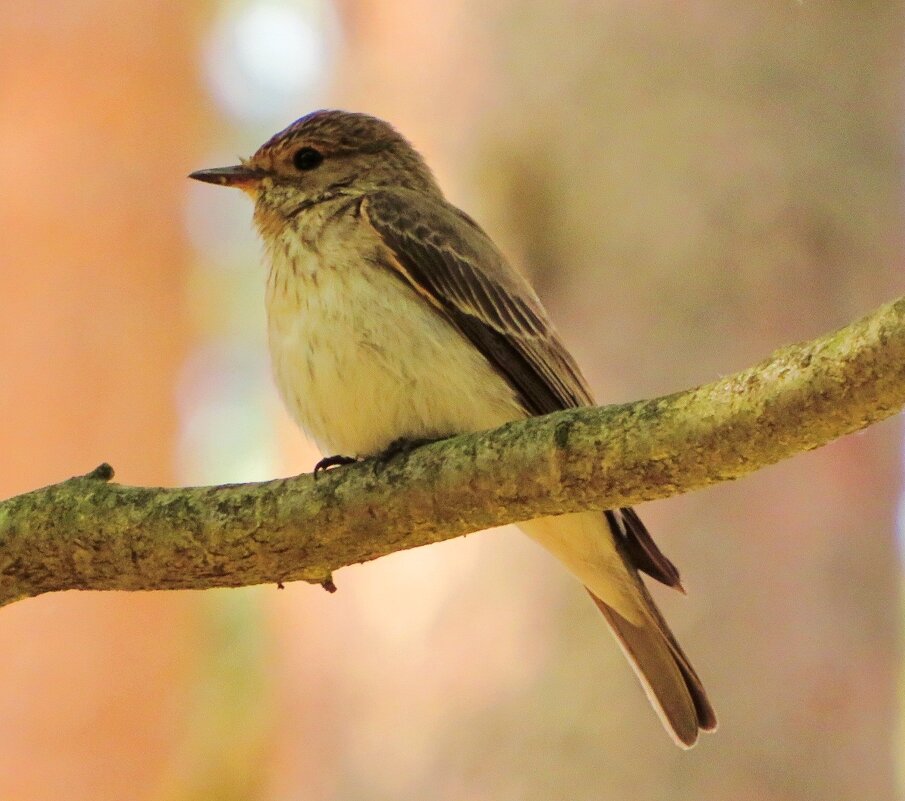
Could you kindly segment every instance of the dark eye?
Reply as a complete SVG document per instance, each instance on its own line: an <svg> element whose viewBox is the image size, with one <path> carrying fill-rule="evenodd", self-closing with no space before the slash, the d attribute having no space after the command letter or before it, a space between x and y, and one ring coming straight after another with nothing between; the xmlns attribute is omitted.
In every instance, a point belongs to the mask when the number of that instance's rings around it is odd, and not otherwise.
<svg viewBox="0 0 905 801"><path fill-rule="evenodd" d="M317 150L310 147L303 147L296 151L292 160L295 167L301 171L308 171L316 168L322 163L324 156Z"/></svg>

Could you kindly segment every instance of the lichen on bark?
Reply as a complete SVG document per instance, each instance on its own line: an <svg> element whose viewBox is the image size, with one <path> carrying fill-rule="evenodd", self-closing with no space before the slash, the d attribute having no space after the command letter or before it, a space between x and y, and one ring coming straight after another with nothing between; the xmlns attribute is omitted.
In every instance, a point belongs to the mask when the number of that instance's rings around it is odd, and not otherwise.
<svg viewBox="0 0 905 801"><path fill-rule="evenodd" d="M848 327L812 341L783 348L756 366L698 388L628 404L565 411L431 444L386 461L368 461L331 470L316 480L309 474L259 483L187 488L140 488L112 483L112 470L104 464L87 474L0 502L0 605L47 592L70 589L129 590L205 588L305 580L331 586L334 569L489 527L545 515L622 506L670 496L739 477L862 428L897 412L905 403L905 298L900 298Z"/></svg>

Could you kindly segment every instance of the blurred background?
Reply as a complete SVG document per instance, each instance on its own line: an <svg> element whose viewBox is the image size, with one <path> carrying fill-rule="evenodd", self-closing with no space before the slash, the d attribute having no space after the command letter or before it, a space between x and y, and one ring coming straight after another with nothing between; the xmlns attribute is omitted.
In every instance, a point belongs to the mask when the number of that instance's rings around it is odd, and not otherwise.
<svg viewBox="0 0 905 801"><path fill-rule="evenodd" d="M270 380L264 335L262 271L246 197L185 180L190 170L235 162L293 119L322 105L366 111L391 120L424 153L452 200L476 216L536 285L601 400L619 402L671 392L750 365L776 347L839 327L902 292L903 10L901 2L586 1L212 0L196 3L90 0L44 5L1 1L0 34L0 497L19 493L111 462L125 484L169 485L245 481L309 470L318 456L286 418ZM339 571L335 596L308 585L181 593L68 593L28 600L0 610L0 800L279 801L594 799L892 799L902 796L901 567L895 530L902 486L902 426L895 420L739 481L641 509L662 548L680 565L689 596L653 590L711 693L722 727L687 754L672 746L585 593L527 539L506 528Z"/></svg>

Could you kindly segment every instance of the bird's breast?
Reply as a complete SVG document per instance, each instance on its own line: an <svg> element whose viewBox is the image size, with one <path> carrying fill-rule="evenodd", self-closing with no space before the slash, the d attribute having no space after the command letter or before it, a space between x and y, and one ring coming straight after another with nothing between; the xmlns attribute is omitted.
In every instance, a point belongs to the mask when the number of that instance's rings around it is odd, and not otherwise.
<svg viewBox="0 0 905 801"><path fill-rule="evenodd" d="M363 456L380 452L399 437L421 439L491 428L524 415L509 385L455 328L377 260L363 258L347 238L338 238L332 245L328 240L316 251L302 245L300 240L271 250L266 299L271 357L276 384L292 416L324 453Z"/></svg>

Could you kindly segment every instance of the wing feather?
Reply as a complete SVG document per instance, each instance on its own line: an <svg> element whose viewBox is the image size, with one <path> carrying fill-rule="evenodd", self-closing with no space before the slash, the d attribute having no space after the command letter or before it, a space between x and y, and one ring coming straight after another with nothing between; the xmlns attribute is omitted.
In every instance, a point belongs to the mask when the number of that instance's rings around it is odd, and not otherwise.
<svg viewBox="0 0 905 801"><path fill-rule="evenodd" d="M563 346L531 286L508 265L490 239L471 219L445 203L402 190L370 194L361 205L361 213L392 253L399 276L425 297L485 355L515 389L528 414L537 415L592 403L591 393L575 362Z"/></svg>

